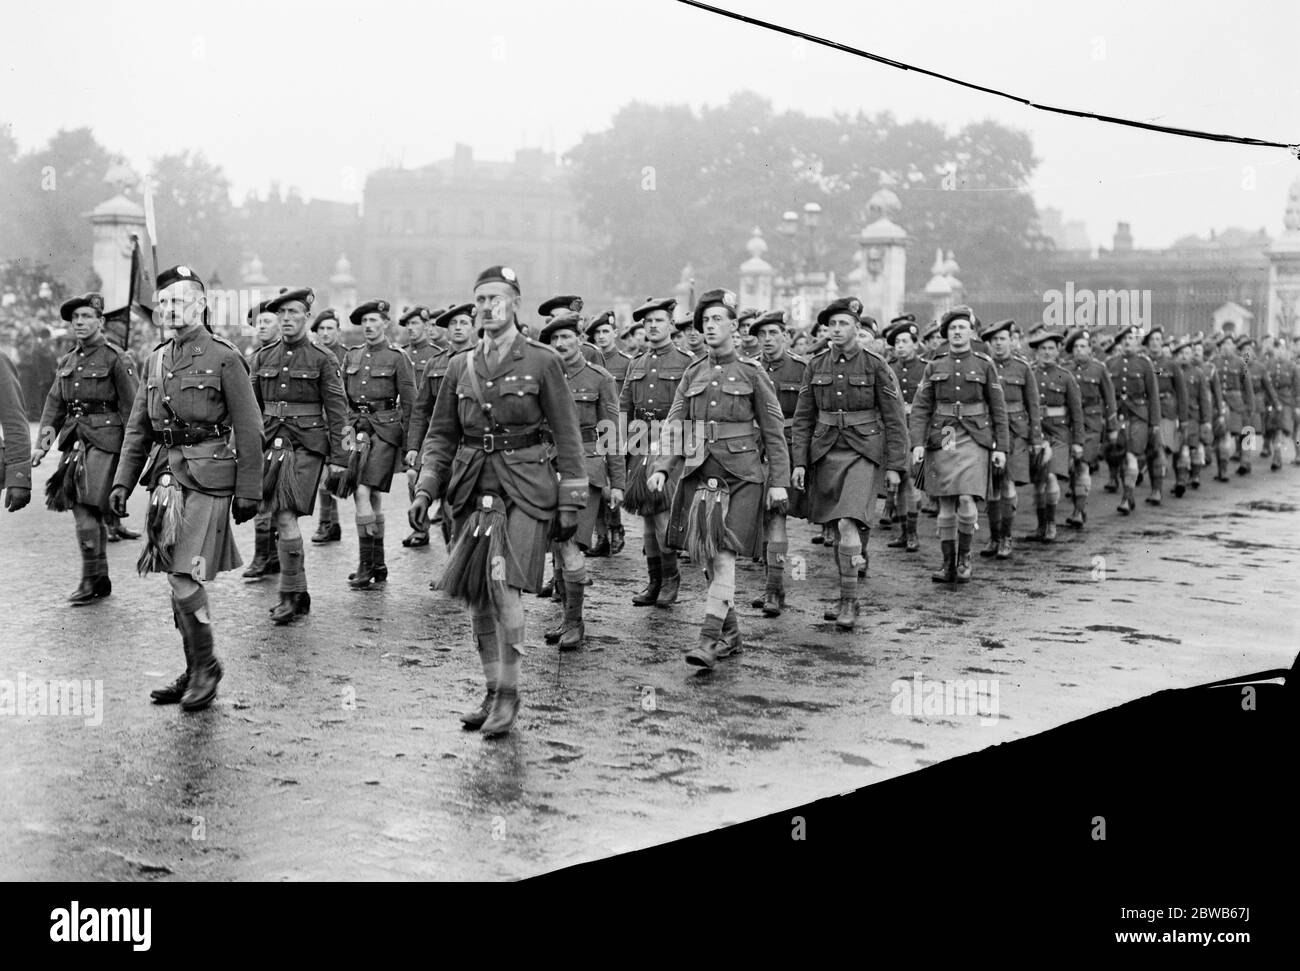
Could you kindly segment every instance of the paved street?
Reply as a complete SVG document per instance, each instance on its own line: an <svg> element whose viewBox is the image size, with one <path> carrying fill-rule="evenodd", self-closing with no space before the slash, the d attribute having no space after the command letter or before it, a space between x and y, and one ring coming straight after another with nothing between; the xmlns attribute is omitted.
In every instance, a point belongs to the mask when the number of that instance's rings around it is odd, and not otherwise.
<svg viewBox="0 0 1300 971"><path fill-rule="evenodd" d="M351 509L344 509L344 543L307 550L312 615L288 629L270 626L275 580L249 584L229 573L210 585L217 643L227 673L213 708L194 715L148 704L148 690L174 678L183 662L162 576L136 576L137 542L109 546L114 595L90 608L72 609L63 602L80 575L71 517L45 511L40 493L54 459L38 470L34 504L17 516L0 512L0 684L75 679L102 683L103 710L73 715L0 714L0 879L238 880L511 879L668 840L845 791L1058 725L1158 690L1291 664L1295 653L1300 467L1205 484L1199 492L1120 518L1098 475L1088 530L1043 549L1022 541L1009 564L975 558L975 582L949 591L927 579L939 561L932 520L922 519L920 555L885 548L889 532L873 530L867 605L852 637L820 619L836 585L833 561L802 524L792 530L792 553L803 558L806 576L790 583L791 609L771 622L747 605L762 586L761 567L744 564L738 600L747 651L704 676L681 662L703 610L703 575L688 565L681 602L672 609L633 608L628 599L644 583L637 528L619 558L594 561L586 651L561 656L540 638L560 609L529 595L522 712L512 736L493 742L461 730L456 716L479 702L481 676L462 607L426 589L447 556L443 549L403 550L405 488L390 496L387 589L352 593L344 581L357 556ZM986 682L985 714L899 707L898 679L914 684L970 679ZM252 523L236 530L244 560L252 556ZM141 528L146 496L136 492L128 523ZM1016 537L1033 528L1033 509L1023 502Z"/></svg>

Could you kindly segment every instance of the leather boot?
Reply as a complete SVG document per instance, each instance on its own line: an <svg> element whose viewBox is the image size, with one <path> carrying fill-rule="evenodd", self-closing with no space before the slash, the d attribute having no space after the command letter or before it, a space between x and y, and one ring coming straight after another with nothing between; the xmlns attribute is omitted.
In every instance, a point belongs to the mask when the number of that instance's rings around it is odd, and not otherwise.
<svg viewBox="0 0 1300 971"><path fill-rule="evenodd" d="M610 556L616 555L624 549L625 545L625 532L622 524L610 526Z"/></svg>
<svg viewBox="0 0 1300 971"><path fill-rule="evenodd" d="M271 619L275 625L288 624L300 616L310 613L310 594L305 591L299 592L289 592L281 591L279 601L271 613Z"/></svg>
<svg viewBox="0 0 1300 971"><path fill-rule="evenodd" d="M172 601L174 624L181 634L183 649L186 661L186 670L169 685L154 689L150 693L154 704L176 704L180 702L188 686L189 678L193 663L190 645L184 629L181 624L179 613L174 595Z"/></svg>
<svg viewBox="0 0 1300 971"><path fill-rule="evenodd" d="M1044 510L1044 520L1045 518L1043 542L1055 542L1057 538L1056 515L1057 505L1054 503L1049 503Z"/></svg>
<svg viewBox="0 0 1300 971"><path fill-rule="evenodd" d="M956 542L952 540L942 540L941 545L943 564L939 571L931 575L932 582L940 583L954 583L956 579Z"/></svg>
<svg viewBox="0 0 1300 971"><path fill-rule="evenodd" d="M1128 515L1134 510L1135 506L1133 487L1125 485L1123 491L1123 495L1116 511L1123 515Z"/></svg>
<svg viewBox="0 0 1300 971"><path fill-rule="evenodd" d="M781 564L769 564L764 599L760 606L765 616L770 617L776 617L780 615L785 606L785 597L783 567Z"/></svg>
<svg viewBox="0 0 1300 971"><path fill-rule="evenodd" d="M78 531L82 558L82 577L77 588L67 599L72 606L81 606L89 604L98 598L106 596L111 592L111 583L107 576L99 576L98 528L91 531Z"/></svg>
<svg viewBox="0 0 1300 971"><path fill-rule="evenodd" d="M270 528L257 525L255 531L254 558L242 575L244 579L261 579L266 573Z"/></svg>
<svg viewBox="0 0 1300 971"><path fill-rule="evenodd" d="M122 524L119 519L112 527L107 530L107 538L109 542L114 542L122 540L135 540L141 538L141 533L131 529Z"/></svg>
<svg viewBox="0 0 1300 971"><path fill-rule="evenodd" d="M424 547L429 545L429 534L427 530L425 531L412 531L407 537L402 540L403 547L409 548Z"/></svg>
<svg viewBox="0 0 1300 971"><path fill-rule="evenodd" d="M216 696L218 683L223 678L223 671L213 649L213 634L211 624L201 622L196 614L200 610L206 611L207 603L206 592L201 590L197 594L178 603L181 624L191 648L191 668L187 687L180 703L183 710L194 711L206 708Z"/></svg>
<svg viewBox="0 0 1300 971"><path fill-rule="evenodd" d="M1034 532L1025 536L1023 540L1035 542L1040 542L1044 540L1046 528L1045 509L1043 505L1036 506L1037 522L1037 527Z"/></svg>
<svg viewBox="0 0 1300 971"><path fill-rule="evenodd" d="M1067 526L1073 529L1082 529L1087 520L1086 509L1086 497L1076 495L1073 501L1073 509L1071 515L1067 517L1064 521Z"/></svg>
<svg viewBox="0 0 1300 971"><path fill-rule="evenodd" d="M341 527L338 521L328 521L323 518L319 521L317 529L311 538L311 542L315 544L321 544L341 541Z"/></svg>
<svg viewBox="0 0 1300 971"><path fill-rule="evenodd" d="M918 513L907 513L905 526L906 532L906 540L905 551L911 553L919 551L919 540L917 532L917 525Z"/></svg>
<svg viewBox="0 0 1300 971"><path fill-rule="evenodd" d="M966 583L971 579L972 573L971 557L972 533L959 532L956 550L955 577L956 583Z"/></svg>
<svg viewBox="0 0 1300 971"><path fill-rule="evenodd" d="M720 659L743 652L743 641L736 613L734 607L729 607L728 612L722 623L722 635L715 653L716 658Z"/></svg>
<svg viewBox="0 0 1300 971"><path fill-rule="evenodd" d="M481 734L486 738L499 737L508 734L516 719L520 706L520 702L517 688L509 688L499 687L494 695L491 708L486 719L480 727Z"/></svg>
<svg viewBox="0 0 1300 971"><path fill-rule="evenodd" d="M492 709L497 688L495 682L487 682L485 695L477 710L460 715L460 719L465 730L478 730L487 719Z"/></svg>
<svg viewBox="0 0 1300 971"><path fill-rule="evenodd" d="M699 643L685 655L685 661L689 665L711 669L715 666L718 656L718 652L723 635L723 628L724 619L707 613L701 629Z"/></svg>
<svg viewBox="0 0 1300 971"><path fill-rule="evenodd" d="M381 526L379 535L372 537L372 569L375 583L385 583L388 577L388 571L385 560L384 537Z"/></svg>
<svg viewBox="0 0 1300 971"><path fill-rule="evenodd" d="M264 570L265 575L278 575L281 570L278 547L279 541L278 530L272 525L269 531L266 564Z"/></svg>
<svg viewBox="0 0 1300 971"><path fill-rule="evenodd" d="M662 585L661 558L657 556L647 556L647 563L649 582L646 588L632 597L632 603L637 606L648 606L656 604Z"/></svg>
<svg viewBox="0 0 1300 971"><path fill-rule="evenodd" d="M1012 531L1012 523L1010 519L1006 518L1004 509L1004 517L1000 523L1000 533L995 556L1000 560L1006 560L1011 558L1013 550Z"/></svg>
<svg viewBox="0 0 1300 971"><path fill-rule="evenodd" d="M669 606L677 601L680 582L680 575L677 562L677 554L672 552L661 555L661 572L662 576L661 585L655 604L659 607L665 607Z"/></svg>
<svg viewBox="0 0 1300 971"><path fill-rule="evenodd" d="M1002 504L1000 500L995 499L988 504L989 542L980 552L981 557L991 557L996 554L999 546L1002 524Z"/></svg>
<svg viewBox="0 0 1300 971"><path fill-rule="evenodd" d="M576 651L582 647L585 635L585 627L583 619L583 607L585 586L581 583L571 579L566 581L566 592L564 628L558 640L560 651Z"/></svg>
<svg viewBox="0 0 1300 971"><path fill-rule="evenodd" d="M837 552L840 580L840 595L835 620L836 627L842 630L852 630L859 612L858 587L858 572L849 555Z"/></svg>
<svg viewBox="0 0 1300 971"><path fill-rule="evenodd" d="M1163 476L1151 474L1151 493L1144 499L1147 504L1158 506L1162 504L1162 494Z"/></svg>
<svg viewBox="0 0 1300 971"><path fill-rule="evenodd" d="M368 535L360 535L359 540L359 567L349 578L349 584L352 589L356 590L369 588L374 577L373 569L374 559L374 538Z"/></svg>
<svg viewBox="0 0 1300 971"><path fill-rule="evenodd" d="M599 558L608 557L611 553L610 538L608 534L599 537L597 541L586 553L587 557Z"/></svg>

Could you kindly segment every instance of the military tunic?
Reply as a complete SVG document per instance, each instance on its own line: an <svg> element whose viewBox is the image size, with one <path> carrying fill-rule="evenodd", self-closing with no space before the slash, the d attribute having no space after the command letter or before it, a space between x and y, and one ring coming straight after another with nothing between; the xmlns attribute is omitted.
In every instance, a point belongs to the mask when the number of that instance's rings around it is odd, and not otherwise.
<svg viewBox="0 0 1300 971"><path fill-rule="evenodd" d="M390 489L392 477L404 464L404 449L415 393L413 370L409 359L398 346L381 341L375 344L365 344L352 349L347 354L344 366L344 386L348 403L347 425L354 445L362 433L368 435L370 451L358 478L358 483L385 493ZM345 430L345 441L350 434Z"/></svg>
<svg viewBox="0 0 1300 971"><path fill-rule="evenodd" d="M1071 448L1075 445L1083 446L1086 436L1081 395L1072 371L1058 364L1034 364L1034 375L1038 386L1042 408L1042 434L1053 451L1046 470L1060 477L1069 475L1072 461Z"/></svg>
<svg viewBox="0 0 1300 971"><path fill-rule="evenodd" d="M1154 442L1153 428L1159 430L1161 417L1159 390L1154 366L1144 354L1125 350L1112 357L1108 363L1116 397L1118 424L1126 452L1140 457L1156 451L1150 447Z"/></svg>
<svg viewBox="0 0 1300 971"><path fill-rule="evenodd" d="M632 355L620 350L612 349L605 357L605 368L614 376L616 383L616 388L620 395L630 366L634 358Z"/></svg>
<svg viewBox="0 0 1300 971"><path fill-rule="evenodd" d="M1067 366L1072 371L1079 389L1082 404L1085 436L1083 459L1091 467L1097 466L1102 454L1104 436L1117 429L1116 401L1114 388L1109 371L1103 362L1093 357L1085 361L1072 358Z"/></svg>
<svg viewBox="0 0 1300 971"><path fill-rule="evenodd" d="M1268 408L1265 417L1265 431L1270 434L1278 432L1288 435L1294 434L1295 426L1295 411L1297 392L1300 392L1300 368L1291 360L1276 356L1270 360L1268 368L1269 379L1276 396L1276 404Z"/></svg>
<svg viewBox="0 0 1300 971"><path fill-rule="evenodd" d="M417 469L418 467L418 454L421 450L427 434L435 403L452 357L468 349L464 349L454 352L443 350L429 359L417 380L417 388L406 438L406 452L417 451Z"/></svg>
<svg viewBox="0 0 1300 971"><path fill-rule="evenodd" d="M617 441L618 421L618 398L613 375L605 369L584 359L576 366L563 365L565 376L574 401L579 425L589 489L587 503L580 512L576 540L584 549L592 546L592 535L606 499L607 489L625 489L626 465Z"/></svg>
<svg viewBox="0 0 1300 971"><path fill-rule="evenodd" d="M1277 398L1266 363L1257 357L1245 366L1250 381L1254 403L1251 411L1250 420L1251 425L1259 434L1265 430L1266 413L1277 405Z"/></svg>
<svg viewBox="0 0 1300 971"><path fill-rule="evenodd" d="M4 354L0 352L0 488L31 488L31 445L26 408L19 375L12 361Z"/></svg>
<svg viewBox="0 0 1300 971"><path fill-rule="evenodd" d="M620 396L620 411L627 423L628 469L627 473L628 493L624 506L629 512L642 515L644 507L638 496L645 496L645 482L650 459L658 447L661 427L675 399L675 393L684 372L694 361L690 355L669 344L660 349L648 349L630 363ZM674 469L665 486L665 495L670 501L676 486L678 472Z"/></svg>
<svg viewBox="0 0 1300 971"><path fill-rule="evenodd" d="M1190 406L1184 373L1172 357L1164 357L1152 363L1156 373L1161 409L1161 437L1163 448L1177 453L1183 444L1182 433L1186 428L1190 412ZM1190 438L1186 444L1195 444Z"/></svg>
<svg viewBox="0 0 1300 971"><path fill-rule="evenodd" d="M1043 443L1041 400L1035 368L1024 358L1013 354L1004 360L992 357L1002 383L1010 440L1010 451L1007 456L1006 474L1015 485L1023 485L1030 482L1030 448Z"/></svg>
<svg viewBox="0 0 1300 971"><path fill-rule="evenodd" d="M251 362L255 396L263 415L263 448L268 450L267 461L284 461L283 452L292 449L292 468L301 505L285 510L301 516L312 514L325 462L346 466L347 454L343 448L342 432L347 416L347 405L343 392L340 370L334 355L315 344L305 335L294 343L281 340L258 349Z"/></svg>
<svg viewBox="0 0 1300 971"><path fill-rule="evenodd" d="M451 357L422 446L417 490L443 500L454 519L457 536L486 494L501 497L507 506L509 549L506 565L506 584L536 593L541 587L551 524L557 510L581 511L588 502L588 487L585 460L575 405L558 355L551 348L518 334L491 369L486 364L484 343L469 353ZM553 440L555 467L541 433L545 423Z"/></svg>
<svg viewBox="0 0 1300 971"><path fill-rule="evenodd" d="M418 385L422 377L423 371L429 360L445 352L443 348L430 340L423 340L419 342L408 343L403 349L412 365L414 378L414 382Z"/></svg>
<svg viewBox="0 0 1300 971"><path fill-rule="evenodd" d="M1207 358L1195 365L1204 377L1211 401L1212 425L1211 433L1214 440L1223 435L1226 428L1226 419L1227 407L1221 375L1221 371L1212 358Z"/></svg>
<svg viewBox="0 0 1300 971"><path fill-rule="evenodd" d="M77 453L85 474L71 474L76 503L108 511L108 501L122 446L125 425L135 400L137 383L134 366L130 358L106 342L102 333L91 341L79 343L58 361L55 380L48 393L40 422L42 447L48 449L54 436L63 455L61 467L67 465Z"/></svg>
<svg viewBox="0 0 1300 971"><path fill-rule="evenodd" d="M788 449L788 459L792 470L795 466L793 459L793 425L804 374L808 360L789 352L784 352L774 360L760 357L759 362L772 384L782 411L784 434ZM791 487L788 491L788 501L787 516L806 519L808 515L807 508L807 494L805 490Z"/></svg>
<svg viewBox="0 0 1300 971"><path fill-rule="evenodd" d="M957 352L949 350L929 362L914 400L909 426L911 444L926 446L926 493L936 497L968 495L983 499L991 493L991 451L1009 452L1009 432L1004 395L996 366L990 357L972 350Z"/></svg>
<svg viewBox="0 0 1300 971"><path fill-rule="evenodd" d="M262 485L261 419L245 359L235 346L200 327L180 339L169 339L154 349L146 364L127 424L114 486L125 486L129 493L138 479L152 492L169 477L184 493L182 522L166 570L205 580L243 565L231 533L230 510L233 497L253 502L261 501Z"/></svg>
<svg viewBox="0 0 1300 971"><path fill-rule="evenodd" d="M1198 443L1206 445L1212 444L1212 427L1215 417L1210 381L1204 371L1193 362L1178 365L1182 371L1188 401L1187 422L1183 443L1190 449L1194 449Z"/></svg>
<svg viewBox="0 0 1300 971"><path fill-rule="evenodd" d="M696 491L711 479L726 487L728 506L724 522L728 536L725 547L742 557L760 556L765 537L763 526L766 487L789 488L790 469L780 405L771 383L758 363L738 357L733 351L725 354L707 353L706 358L689 366L680 379L662 431L659 452L653 463L653 471L664 473L666 481L680 468L680 486L674 495L667 538L670 549L687 549L687 523ZM760 443L768 459L766 470L760 458Z"/></svg>
<svg viewBox="0 0 1300 971"><path fill-rule="evenodd" d="M1254 390L1245 361L1237 356L1222 355L1219 370L1222 383L1224 399L1228 409L1227 422L1227 431L1234 435L1239 434L1247 427L1252 427L1252 416L1256 409Z"/></svg>

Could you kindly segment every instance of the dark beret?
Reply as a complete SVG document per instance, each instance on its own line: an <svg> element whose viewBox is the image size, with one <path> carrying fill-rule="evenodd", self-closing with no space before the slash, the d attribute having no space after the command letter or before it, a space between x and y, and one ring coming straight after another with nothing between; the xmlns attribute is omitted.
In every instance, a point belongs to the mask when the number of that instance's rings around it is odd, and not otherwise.
<svg viewBox="0 0 1300 971"><path fill-rule="evenodd" d="M897 338L905 333L910 334L914 340L918 339L919 330L914 320L908 320L901 318L895 318L895 322L886 330L884 337L889 346L894 346Z"/></svg>
<svg viewBox="0 0 1300 971"><path fill-rule="evenodd" d="M432 317L431 311L425 305L416 305L406 309L398 319L399 326L407 326L410 320L415 317L419 317L423 321L429 321Z"/></svg>
<svg viewBox="0 0 1300 971"><path fill-rule="evenodd" d="M452 305L438 315L434 321L435 325L446 328L455 316L467 316L473 319L474 315L474 305L470 303L456 305Z"/></svg>
<svg viewBox="0 0 1300 971"><path fill-rule="evenodd" d="M647 297L645 303L633 310L632 317L633 322L639 321L650 312L660 310L667 311L670 315L676 306L676 298L661 298Z"/></svg>
<svg viewBox="0 0 1300 971"><path fill-rule="evenodd" d="M550 298L538 307L538 314L544 316L551 316L561 310L569 310L575 312L582 311L583 301L581 297L574 295L558 295Z"/></svg>
<svg viewBox="0 0 1300 971"><path fill-rule="evenodd" d="M1159 333L1163 335L1163 328L1159 326L1155 326L1144 334L1141 341L1144 346L1148 343L1150 338L1156 334Z"/></svg>
<svg viewBox="0 0 1300 971"><path fill-rule="evenodd" d="M1135 329L1135 325L1130 324L1120 328L1114 336L1113 342L1112 346L1117 346L1123 343L1128 334Z"/></svg>
<svg viewBox="0 0 1300 971"><path fill-rule="evenodd" d="M696 305L692 315L691 322L696 330L703 330L703 315L706 309L715 305L721 305L727 310L733 319L737 318L739 313L737 296L734 292L724 288L714 288L703 293Z"/></svg>
<svg viewBox="0 0 1300 971"><path fill-rule="evenodd" d="M1030 347L1036 348L1048 342L1054 341L1059 344L1062 340L1062 335L1054 330L1050 330L1045 327L1029 338L1028 342Z"/></svg>
<svg viewBox="0 0 1300 971"><path fill-rule="evenodd" d="M1248 346L1258 346L1254 338L1246 334L1243 334L1235 340L1236 345L1239 350L1245 349Z"/></svg>
<svg viewBox="0 0 1300 971"><path fill-rule="evenodd" d="M906 322L917 323L915 314L911 313L904 313L893 318L889 321L891 326L902 322Z"/></svg>
<svg viewBox="0 0 1300 971"><path fill-rule="evenodd" d="M570 330L576 334L581 334L581 318L576 312L561 310L552 316L552 318L542 330L538 339L545 344L551 344L554 336L560 330Z"/></svg>
<svg viewBox="0 0 1300 971"><path fill-rule="evenodd" d="M761 314L750 324L748 332L752 336L759 336L758 332L763 326L775 325L785 330L788 324L786 311L779 309L767 311Z"/></svg>
<svg viewBox="0 0 1300 971"><path fill-rule="evenodd" d="M254 324L258 316L265 312L270 312L268 305L270 301L262 301L249 309L247 316L247 321L250 326Z"/></svg>
<svg viewBox="0 0 1300 971"><path fill-rule="evenodd" d="M979 333L978 318L972 308L962 305L951 309L945 312L940 319L939 332L942 338L946 340L949 325L953 320L962 319L967 320L975 331Z"/></svg>
<svg viewBox="0 0 1300 971"><path fill-rule="evenodd" d="M292 289L285 289L277 296L266 302L266 310L276 312L287 303L295 301L302 302L309 310L314 300L315 295L313 287L301 287Z"/></svg>
<svg viewBox="0 0 1300 971"><path fill-rule="evenodd" d="M1192 336L1185 336L1176 340L1171 349L1171 353L1176 355L1184 349L1191 347L1194 342Z"/></svg>
<svg viewBox="0 0 1300 971"><path fill-rule="evenodd" d="M995 322L981 332L981 338L987 342L992 336L1005 331L1009 334L1011 330L1015 325L1014 319L1009 318Z"/></svg>
<svg viewBox="0 0 1300 971"><path fill-rule="evenodd" d="M475 289L481 285L492 282L499 282L504 283L511 287L517 295L521 293L517 275L514 270L507 266L495 265L482 271L476 280L474 285Z"/></svg>
<svg viewBox="0 0 1300 971"><path fill-rule="evenodd" d="M940 334L940 325L938 321L932 321L920 335L920 339L923 343L931 337Z"/></svg>
<svg viewBox="0 0 1300 971"><path fill-rule="evenodd" d="M598 327L606 325L613 327L617 330L615 316L613 310L606 310L592 319L588 325L587 332L593 334Z"/></svg>
<svg viewBox="0 0 1300 971"><path fill-rule="evenodd" d="M857 319L863 310L862 302L856 297L850 296L840 298L830 303L819 312L816 318L818 325L825 326L833 315L840 313L850 315Z"/></svg>
<svg viewBox="0 0 1300 971"><path fill-rule="evenodd" d="M874 316L867 314L862 314L859 318L859 325L870 330L873 335L879 335L880 328L878 322Z"/></svg>
<svg viewBox="0 0 1300 971"><path fill-rule="evenodd" d="M73 311L85 307L89 307L102 317L104 309L104 303L102 295L96 292L92 292L83 295L71 298L63 302L60 307L60 318L66 322L70 322Z"/></svg>
<svg viewBox="0 0 1300 971"><path fill-rule="evenodd" d="M157 290L161 290L181 280L192 282L196 284L202 289L207 290L201 278L189 267L185 265L177 265L163 271L158 275L155 286Z"/></svg>
<svg viewBox="0 0 1300 971"><path fill-rule="evenodd" d="M1063 341L1063 347L1066 352L1072 351L1074 345L1078 340L1083 339L1091 340L1091 336L1090 332L1082 328L1077 328L1068 332Z"/></svg>
<svg viewBox="0 0 1300 971"><path fill-rule="evenodd" d="M379 313L385 320L389 319L390 304L386 300L376 299L360 304L349 315L349 320L355 325L360 326L362 318L368 314Z"/></svg>
<svg viewBox="0 0 1300 971"><path fill-rule="evenodd" d="M635 318L622 329L619 335L620 339L627 339L632 333L638 329L644 329L645 326L643 322Z"/></svg>
<svg viewBox="0 0 1300 971"><path fill-rule="evenodd" d="M338 324L338 318L337 313L334 308L326 308L316 315L311 325L311 331L316 332L320 324L326 320L333 320Z"/></svg>

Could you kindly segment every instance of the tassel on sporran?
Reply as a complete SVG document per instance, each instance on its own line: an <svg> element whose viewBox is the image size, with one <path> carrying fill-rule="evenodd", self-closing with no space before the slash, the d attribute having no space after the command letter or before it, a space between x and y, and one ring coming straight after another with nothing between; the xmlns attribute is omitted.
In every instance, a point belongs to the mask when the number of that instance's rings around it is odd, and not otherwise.
<svg viewBox="0 0 1300 971"><path fill-rule="evenodd" d="M146 517L145 542L137 564L138 573L142 576L151 572L166 572L171 566L172 553L178 538L183 517L184 493L170 474L164 474L151 495L149 510Z"/></svg>
<svg viewBox="0 0 1300 971"><path fill-rule="evenodd" d="M508 548L508 525L504 502L497 496L485 495L480 506L469 518L452 548L442 577L434 584L433 589L444 592L477 609L502 604L507 590L506 567ZM450 516L449 510L443 509L444 520Z"/></svg>
<svg viewBox="0 0 1300 971"><path fill-rule="evenodd" d="M688 511L685 533L686 548L694 563L709 564L722 549L738 550L741 546L740 541L727 529L726 518L729 507L729 495L725 482L715 478L709 478L697 487Z"/></svg>

